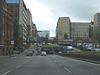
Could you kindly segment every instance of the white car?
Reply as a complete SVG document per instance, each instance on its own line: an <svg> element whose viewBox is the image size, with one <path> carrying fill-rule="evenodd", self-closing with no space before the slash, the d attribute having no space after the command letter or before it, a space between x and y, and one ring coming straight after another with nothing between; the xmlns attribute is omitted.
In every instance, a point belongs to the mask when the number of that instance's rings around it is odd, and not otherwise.
<svg viewBox="0 0 100 75"><path fill-rule="evenodd" d="M68 51L69 50L73 50L73 46L67 46Z"/></svg>
<svg viewBox="0 0 100 75"><path fill-rule="evenodd" d="M46 56L48 54L44 51L42 51L41 54L42 56Z"/></svg>
<svg viewBox="0 0 100 75"><path fill-rule="evenodd" d="M59 50L58 54L62 54L61 50L60 52Z"/></svg>

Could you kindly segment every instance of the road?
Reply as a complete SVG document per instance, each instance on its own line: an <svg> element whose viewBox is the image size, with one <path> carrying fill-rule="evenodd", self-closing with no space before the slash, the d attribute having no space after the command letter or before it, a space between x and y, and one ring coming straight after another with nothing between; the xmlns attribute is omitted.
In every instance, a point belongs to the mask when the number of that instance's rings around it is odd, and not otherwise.
<svg viewBox="0 0 100 75"><path fill-rule="evenodd" d="M10 56L6 57L0 57L0 75L100 75L100 64L96 64L88 62L83 61L70 58L58 56L59 55L49 55L45 56L31 56L33 57L29 56L20 56L8 57Z"/></svg>

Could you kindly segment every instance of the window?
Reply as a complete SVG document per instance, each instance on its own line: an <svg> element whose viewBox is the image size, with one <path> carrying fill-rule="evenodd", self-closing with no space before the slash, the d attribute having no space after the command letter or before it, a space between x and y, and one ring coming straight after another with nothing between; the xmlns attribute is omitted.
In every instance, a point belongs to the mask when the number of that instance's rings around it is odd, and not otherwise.
<svg viewBox="0 0 100 75"><path fill-rule="evenodd" d="M6 0L7 3L19 3L19 0Z"/></svg>

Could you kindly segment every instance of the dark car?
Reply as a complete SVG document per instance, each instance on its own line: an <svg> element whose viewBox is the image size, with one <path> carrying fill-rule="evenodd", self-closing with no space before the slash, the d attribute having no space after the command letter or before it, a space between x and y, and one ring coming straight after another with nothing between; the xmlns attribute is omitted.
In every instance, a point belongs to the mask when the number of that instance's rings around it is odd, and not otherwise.
<svg viewBox="0 0 100 75"><path fill-rule="evenodd" d="M28 51L27 53L26 51L26 56L33 56L33 52L32 51Z"/></svg>

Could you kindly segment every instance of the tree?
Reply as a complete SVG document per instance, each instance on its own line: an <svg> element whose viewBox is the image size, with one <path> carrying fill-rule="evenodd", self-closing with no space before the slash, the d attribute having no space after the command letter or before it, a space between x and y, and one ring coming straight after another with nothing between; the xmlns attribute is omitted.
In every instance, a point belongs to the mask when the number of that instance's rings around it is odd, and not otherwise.
<svg viewBox="0 0 100 75"><path fill-rule="evenodd" d="M94 38L96 42L100 42L100 27L95 27L94 30Z"/></svg>
<svg viewBox="0 0 100 75"><path fill-rule="evenodd" d="M66 32L64 35L64 39L68 39L68 34Z"/></svg>

